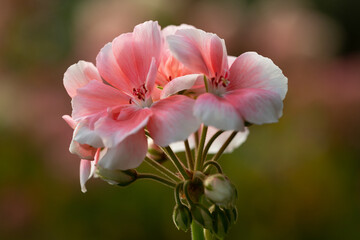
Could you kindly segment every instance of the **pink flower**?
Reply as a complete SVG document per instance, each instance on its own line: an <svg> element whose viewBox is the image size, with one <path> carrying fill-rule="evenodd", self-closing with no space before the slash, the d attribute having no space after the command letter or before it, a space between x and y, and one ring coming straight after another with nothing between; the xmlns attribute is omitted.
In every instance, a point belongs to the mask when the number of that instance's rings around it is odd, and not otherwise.
<svg viewBox="0 0 360 240"><path fill-rule="evenodd" d="M184 96L173 96L154 102L152 96L160 60L163 41L161 37L160 28L156 22L148 21L135 27L132 33L123 34L116 38L112 42L105 45L98 55L96 61L97 68L101 76L107 83L97 78L90 81L85 85L77 88L72 102L73 108L72 116L75 121L82 123L84 127L80 128L74 138L77 142L95 147L106 147L105 151L98 164L105 168L113 168L123 170L138 167L143 160L147 151L147 140L144 129L146 127L155 143L160 146L167 146L173 142L184 140L199 127L199 122L193 115L194 100ZM77 86L82 84L71 84Z"/></svg>
<svg viewBox="0 0 360 240"><path fill-rule="evenodd" d="M228 58L224 41L214 34L208 33L198 29L182 29L177 31L175 35L168 36L167 39L170 49L176 58L192 71L196 73L202 73L207 77L208 93L203 94L197 98L194 108L194 114L206 125L213 126L219 129L228 130L244 130L245 122L256 124L270 123L275 122L281 117L283 105L282 101L286 95L287 89L287 78L283 75L281 70L269 59L261 56L254 52L248 52L241 55L237 58L229 68Z"/></svg>

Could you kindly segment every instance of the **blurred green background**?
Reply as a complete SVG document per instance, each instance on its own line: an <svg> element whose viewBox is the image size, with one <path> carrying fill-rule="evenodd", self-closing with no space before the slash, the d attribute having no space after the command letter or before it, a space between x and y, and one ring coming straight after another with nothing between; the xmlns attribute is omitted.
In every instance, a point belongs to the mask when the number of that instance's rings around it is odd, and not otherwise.
<svg viewBox="0 0 360 240"><path fill-rule="evenodd" d="M225 172L239 189L239 220L230 232L229 239L289 240L294 239L360 239L360 36L359 1L345 0L276 1L226 0L221 1L189 0L174 1L159 0L105 1L65 0L0 0L0 23L0 239L190 239L189 233L179 232L170 220L174 203L172 190L152 182L140 181L126 188L111 186L98 179L89 180L87 194L81 193L78 178L79 159L67 152L72 132L60 116L71 113L70 99L62 86L62 77L67 67L81 59L93 62L100 48L119 34L130 31L137 24L149 19L158 20L161 26L185 23L216 33L226 41L229 54L237 56L246 51L255 51L274 60L289 79L289 90L284 105L284 115L277 124L250 127L249 139L231 155L224 155L221 161Z"/></svg>

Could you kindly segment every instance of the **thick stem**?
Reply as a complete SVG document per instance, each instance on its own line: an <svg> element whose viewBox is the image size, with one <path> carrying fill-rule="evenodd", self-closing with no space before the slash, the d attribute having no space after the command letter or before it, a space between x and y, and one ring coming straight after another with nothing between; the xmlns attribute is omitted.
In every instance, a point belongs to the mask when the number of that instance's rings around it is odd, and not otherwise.
<svg viewBox="0 0 360 240"><path fill-rule="evenodd" d="M188 166L189 169L192 170L194 169L194 164L193 159L192 152L190 148L188 140L185 140L184 142L186 153L187 162Z"/></svg>
<svg viewBox="0 0 360 240"><path fill-rule="evenodd" d="M137 177L139 178L137 179L148 179L156 181L165 185L166 186L171 187L169 188L173 188L177 185L176 184L170 181L168 181L168 180L156 175L148 173L139 173Z"/></svg>
<svg viewBox="0 0 360 240"><path fill-rule="evenodd" d="M188 179L190 178L182 164L175 154L169 146L163 148L162 149L170 160L171 160L179 172L180 172L184 179Z"/></svg>
<svg viewBox="0 0 360 240"><path fill-rule="evenodd" d="M202 226L201 226L197 223L194 221L192 221L191 228L191 230L192 240L205 240L204 234L204 230Z"/></svg>
<svg viewBox="0 0 360 240"><path fill-rule="evenodd" d="M205 125L203 125L201 136L198 149L196 150L198 150L195 162L195 170L200 170L202 166L202 155L204 148L204 146L206 138L207 131L208 127Z"/></svg>
<svg viewBox="0 0 360 240"><path fill-rule="evenodd" d="M177 182L181 179L168 169L156 161L148 157L145 157L145 162L147 163L154 168L159 172L171 180L175 182Z"/></svg>
<svg viewBox="0 0 360 240"><path fill-rule="evenodd" d="M216 139L216 138L224 132L223 130L220 130L218 131L214 134L206 145L203 153L203 163L206 160L207 154L212 144Z"/></svg>

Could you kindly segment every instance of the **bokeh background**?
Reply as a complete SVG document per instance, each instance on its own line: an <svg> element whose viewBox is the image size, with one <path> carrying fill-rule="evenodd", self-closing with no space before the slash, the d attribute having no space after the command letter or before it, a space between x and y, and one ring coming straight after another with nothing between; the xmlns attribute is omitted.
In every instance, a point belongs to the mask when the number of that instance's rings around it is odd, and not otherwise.
<svg viewBox="0 0 360 240"><path fill-rule="evenodd" d="M216 33L226 41L229 54L237 56L246 51L255 51L274 60L289 79L289 90L285 102L284 115L277 124L250 127L249 139L231 155L226 155L220 160L226 173L239 189L239 220L232 229L228 239L265 240L318 239L360 239L360 34L359 1L349 0L268 1L242 0L207 1L203 0L134 0L128 1L106 0L0 0L0 239L190 239L189 233L179 232L170 220L174 203L172 190L152 182L140 181L126 188L111 186L98 179L89 180L87 194L81 193L78 178L79 160L67 151L72 132L60 116L71 113L70 99L62 86L63 74L67 67L81 59L93 62L100 48L119 34L130 31L137 24L149 19L158 20L161 26L185 23Z"/></svg>

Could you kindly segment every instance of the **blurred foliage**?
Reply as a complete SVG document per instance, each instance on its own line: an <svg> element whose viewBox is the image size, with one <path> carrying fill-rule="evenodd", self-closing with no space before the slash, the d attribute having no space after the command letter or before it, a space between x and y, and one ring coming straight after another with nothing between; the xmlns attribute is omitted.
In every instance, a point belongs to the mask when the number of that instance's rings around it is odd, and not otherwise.
<svg viewBox="0 0 360 240"><path fill-rule="evenodd" d="M30 0L3 0L0 12L0 199L0 239L190 239L189 234L177 230L170 219L174 204L173 191L161 185L141 180L125 188L111 186L97 178L89 181L87 194L81 193L78 181L78 159L67 152L72 132L60 117L71 112L70 100L62 86L62 75L69 65L83 58L94 63L97 52L107 41L147 19L157 19L162 26L186 22L216 33L225 38L230 54L234 55L248 50L265 51L282 68L289 79L289 92L284 104L284 115L278 124L251 127L248 141L232 154L223 156L221 160L225 172L238 188L239 221L231 230L229 239L360 239L360 149L358 137L360 133L358 110L360 106L359 83L359 2L338 0L280 1L278 6L294 3L288 12L277 12L280 7L270 8L263 1L209 1L193 0L175 1L155 0L118 1ZM304 54L300 51L302 46L285 39L300 30L310 28L313 22L305 23L306 15L322 19L313 32L299 34L299 43L309 39L307 45L319 41L316 33L328 28L334 39L326 37L329 42L339 38L326 55L319 51ZM297 19L293 26L282 25L286 19ZM268 35L262 32L273 19L275 24L268 29ZM273 47L279 39L288 46ZM278 27L277 33L285 33L280 36L273 34L273 27ZM142 166L140 171L148 171L147 166ZM290 54L289 49L300 50ZM268 11L271 18L264 18Z"/></svg>

